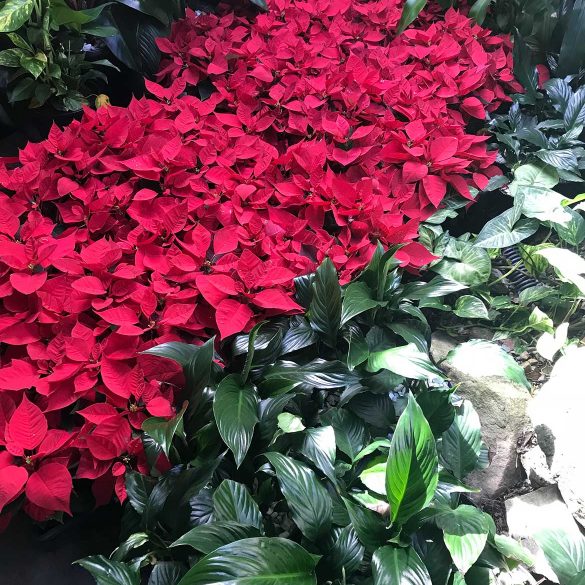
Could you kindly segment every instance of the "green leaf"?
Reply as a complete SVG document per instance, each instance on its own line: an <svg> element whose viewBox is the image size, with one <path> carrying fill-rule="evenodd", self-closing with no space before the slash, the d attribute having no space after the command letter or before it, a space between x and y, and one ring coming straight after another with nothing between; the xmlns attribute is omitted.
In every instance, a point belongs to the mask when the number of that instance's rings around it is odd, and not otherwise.
<svg viewBox="0 0 585 585"><path fill-rule="evenodd" d="M210 523L200 525L195 527L170 545L172 547L187 545L204 554L208 554L224 545L247 538L255 537L260 535L258 528L249 525L233 522L219 521L215 521Z"/></svg>
<svg viewBox="0 0 585 585"><path fill-rule="evenodd" d="M175 434L183 434L183 416L187 407L186 403L179 413L174 417L170 419L159 417L152 417L143 421L142 426L142 430L156 442L163 450L168 457L171 445Z"/></svg>
<svg viewBox="0 0 585 585"><path fill-rule="evenodd" d="M293 520L305 536L310 540L316 542L328 531L331 525L332 511L332 500L324 486L320 483L315 473L307 466L291 458L275 452L265 454L270 463L274 467L281 490L291 511Z"/></svg>
<svg viewBox="0 0 585 585"><path fill-rule="evenodd" d="M89 572L95 578L97 585L140 585L140 577L137 570L123 563L110 560L101 555L90 556L75 562Z"/></svg>
<svg viewBox="0 0 585 585"><path fill-rule="evenodd" d="M539 531L534 536L534 538L543 551L550 565L559 579L561 585L573 585L573 579L585 570L585 537L581 535L577 529L572 532L556 528L551 528Z"/></svg>
<svg viewBox="0 0 585 585"><path fill-rule="evenodd" d="M449 428L442 434L441 456L443 465L453 473L456 478L460 480L477 468L478 460L483 446L479 416L469 401L464 401L462 405L456 409L455 419Z"/></svg>
<svg viewBox="0 0 585 585"><path fill-rule="evenodd" d="M387 457L380 456L373 459L369 462L360 474L359 477L362 483L370 490L381 495L386 495L386 485L385 487L386 477Z"/></svg>
<svg viewBox="0 0 585 585"><path fill-rule="evenodd" d="M263 519L257 504L244 485L226 478L215 491L213 495L214 515L214 519L218 521L232 522L255 527L261 530L263 529Z"/></svg>
<svg viewBox="0 0 585 585"><path fill-rule="evenodd" d="M70 7L65 0L51 0L51 16L55 25L60 26L66 26L78 31L80 31L82 26L91 22L97 19L105 8L112 3L108 2L89 9L79 9L75 10Z"/></svg>
<svg viewBox="0 0 585 585"><path fill-rule="evenodd" d="M521 366L501 347L494 343L482 340L471 340L458 346L448 353L447 362L459 371L476 377L485 376L499 376L504 377L511 381L530 389L530 385ZM548 250L543 250L539 253L543 254Z"/></svg>
<svg viewBox="0 0 585 585"><path fill-rule="evenodd" d="M198 346L181 342L167 342L153 347L146 350L142 353L170 359L174 361L183 367L187 366L190 360L195 357L202 346Z"/></svg>
<svg viewBox="0 0 585 585"><path fill-rule="evenodd" d="M11 67L20 67L21 59L27 55L22 49L14 48L0 51L0 66Z"/></svg>
<svg viewBox="0 0 585 585"><path fill-rule="evenodd" d="M583 67L585 59L585 51L582 40L582 33L585 28L585 2L582 0L576 0L569 12L567 20L566 28L563 32L562 43L559 56L559 76L564 77L568 75L579 73Z"/></svg>
<svg viewBox="0 0 585 585"><path fill-rule="evenodd" d="M27 78L22 79L14 86L9 88L7 93L8 97L10 103L14 103L26 100L33 97L35 92L36 86L36 82L31 78L27 77Z"/></svg>
<svg viewBox="0 0 585 585"><path fill-rule="evenodd" d="M114 550L110 557L112 561L122 562L126 560L130 552L137 548L141 547L149 541L149 534L142 532L132 534Z"/></svg>
<svg viewBox="0 0 585 585"><path fill-rule="evenodd" d="M297 316L298 321L291 321L291 325L284 336L282 344L282 354L284 355L310 346L314 344L318 341L318 335L311 327L308 321L304 318L298 318Z"/></svg>
<svg viewBox="0 0 585 585"><path fill-rule="evenodd" d="M359 539L356 532L352 526L347 526L340 530L337 529L331 550L322 558L317 567L318 573L322 575L328 581L335 577L339 577L344 573L349 576L360 567L364 554L364 548Z"/></svg>
<svg viewBox="0 0 585 585"><path fill-rule="evenodd" d="M379 439L374 441L368 445L357 454L353 459L353 463L356 463L368 455L382 448L386 451L390 446L391 442L387 439Z"/></svg>
<svg viewBox="0 0 585 585"><path fill-rule="evenodd" d="M350 370L354 370L359 365L368 359L369 353L369 349L366 338L357 326L350 325L348 331L343 335L348 344L347 361L347 365Z"/></svg>
<svg viewBox="0 0 585 585"><path fill-rule="evenodd" d="M301 418L293 414L287 412L283 412L277 416L278 424L278 428L282 430L285 433L292 433L299 432L305 429L304 425Z"/></svg>
<svg viewBox="0 0 585 585"><path fill-rule="evenodd" d="M481 248L503 248L512 246L526 239L535 233L539 229L540 223L533 219L522 219L516 221L514 209L510 209L486 223L475 240L474 245Z"/></svg>
<svg viewBox="0 0 585 585"><path fill-rule="evenodd" d="M127 471L125 478L125 483L129 504L135 509L138 514L143 514L151 492L154 486L154 480L151 478L141 473L132 471Z"/></svg>
<svg viewBox="0 0 585 585"><path fill-rule="evenodd" d="M489 532L489 524L485 513L472 506L462 505L454 509L446 509L434 518L437 526L443 530L445 544L451 554L454 563L461 573L465 574L477 560L486 545Z"/></svg>
<svg viewBox="0 0 585 585"><path fill-rule="evenodd" d="M371 291L367 284L363 282L353 282L346 287L343 299L341 317L341 325L343 325L356 316L369 310L384 304L374 299Z"/></svg>
<svg viewBox="0 0 585 585"><path fill-rule="evenodd" d="M271 538L261 537L245 539L223 546L207 555L191 568L178 585L204 585L225 583L231 585L296 585L316 585L316 578L314 572L316 563L314 557L298 544L283 538Z"/></svg>
<svg viewBox="0 0 585 585"><path fill-rule="evenodd" d="M454 311L454 314L461 318L480 319L488 319L489 317L488 310L484 303L477 297L469 295L463 295L457 299Z"/></svg>
<svg viewBox="0 0 585 585"><path fill-rule="evenodd" d="M148 581L148 585L175 585L186 572L186 569L183 563L176 561L158 561L154 567Z"/></svg>
<svg viewBox="0 0 585 585"><path fill-rule="evenodd" d="M530 552L514 539L508 536L496 534L494 537L494 544L497 550L505 557L524 564L529 567L534 564L534 560Z"/></svg>
<svg viewBox="0 0 585 585"><path fill-rule="evenodd" d="M466 286L473 286L480 285L488 281L491 274L491 261L487 251L474 246L470 243L462 240L451 239L446 247L443 260L431 268L436 272L445 278L456 282Z"/></svg>
<svg viewBox="0 0 585 585"><path fill-rule="evenodd" d="M259 7L261 10L266 11L268 10L268 6L266 0L250 0L251 3Z"/></svg>
<svg viewBox="0 0 585 585"><path fill-rule="evenodd" d="M339 284L337 273L331 260L327 258L318 268L316 272L315 279L312 285L313 291L313 297L311 303L309 312L311 325L318 332L322 334L327 344L331 347L336 347L337 341L337 335L341 322L341 288Z"/></svg>
<svg viewBox="0 0 585 585"><path fill-rule="evenodd" d="M248 379L248 378L254 357L255 349L255 341L261 328L265 325L265 322L260 322L254 326L248 335L248 348L244 366L242 370L241 377L241 384L245 385Z"/></svg>
<svg viewBox="0 0 585 585"><path fill-rule="evenodd" d="M178 3L171 0L113 0L116 2L126 6L132 10L132 12L126 12L126 18L137 19L138 15L133 14L134 11L140 12L144 14L155 18L163 24L168 24L177 18L182 16Z"/></svg>
<svg viewBox="0 0 585 585"><path fill-rule="evenodd" d="M238 468L245 457L251 442L255 426L258 421L258 398L255 388L250 383L240 387L240 375L232 374L223 379L218 386L213 403L213 410L218 429L223 440L233 453Z"/></svg>
<svg viewBox="0 0 585 585"><path fill-rule="evenodd" d="M35 4L35 0L6 0L6 1L0 10L0 32L10 32L19 29L31 16Z"/></svg>
<svg viewBox="0 0 585 585"><path fill-rule="evenodd" d="M435 436L439 436L450 427L455 417L455 409L451 402L451 392L439 390L426 390L419 393L416 397L417 402L421 408L424 416L428 422Z"/></svg>
<svg viewBox="0 0 585 585"><path fill-rule="evenodd" d="M516 30L514 36L514 73L516 77L526 90L526 94L529 99L534 99L538 92L538 73L532 61L532 54L519 32Z"/></svg>
<svg viewBox="0 0 585 585"><path fill-rule="evenodd" d="M567 107L564 114L564 119L565 127L568 129L585 124L585 89L581 86L570 98L567 104ZM585 4L582 10L585 13Z"/></svg>
<svg viewBox="0 0 585 585"><path fill-rule="evenodd" d="M482 25L485 19L486 14L492 0L476 0L469 12L469 16L477 21L478 24Z"/></svg>
<svg viewBox="0 0 585 585"><path fill-rule="evenodd" d="M373 552L379 547L386 543L390 535L389 531L384 520L377 513L347 499L343 498L347 510L350 517L351 523L361 541L369 552Z"/></svg>
<svg viewBox="0 0 585 585"><path fill-rule="evenodd" d="M371 372L376 372L382 369L386 369L392 372L408 378L419 380L426 380L444 377L443 373L432 363L427 353L422 352L412 343L407 345L389 349L384 351L370 353L368 360L367 370Z"/></svg>
<svg viewBox="0 0 585 585"><path fill-rule="evenodd" d="M393 546L385 546L378 549L374 554L372 558L372 568L374 585L431 585L431 579L426 567L416 552L413 547L405 548L400 548Z"/></svg>
<svg viewBox="0 0 585 585"><path fill-rule="evenodd" d="M304 439L300 451L305 456L333 482L336 482L335 468L336 446L336 439L334 430L332 426L322 426L324 427L310 428L304 432Z"/></svg>
<svg viewBox="0 0 585 585"><path fill-rule="evenodd" d="M363 421L351 412L342 408L338 408L332 412L330 417L327 422L333 426L335 434L336 444L338 448L352 459L357 456L365 446L368 439L368 433Z"/></svg>
<svg viewBox="0 0 585 585"><path fill-rule="evenodd" d="M540 150L535 152L534 155L544 162L558 169L573 171L578 171L578 162L577 157L573 149L568 148L566 149L551 150L547 149Z"/></svg>
<svg viewBox="0 0 585 585"><path fill-rule="evenodd" d="M389 452L386 473L386 492L391 508L391 519L394 524L403 525L408 519L428 505L432 499L438 482L438 459L434 437L420 407L413 396L409 394L407 407L400 417L393 435Z"/></svg>
<svg viewBox="0 0 585 585"><path fill-rule="evenodd" d="M422 10L427 4L427 0L406 0L403 9L397 30L398 34L402 33L417 17Z"/></svg>

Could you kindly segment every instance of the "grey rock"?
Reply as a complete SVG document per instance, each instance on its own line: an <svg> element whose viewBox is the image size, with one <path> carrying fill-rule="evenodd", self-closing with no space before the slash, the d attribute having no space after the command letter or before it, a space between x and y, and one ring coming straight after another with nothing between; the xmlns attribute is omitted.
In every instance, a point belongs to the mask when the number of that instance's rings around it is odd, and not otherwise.
<svg viewBox="0 0 585 585"><path fill-rule="evenodd" d="M555 479L548 465L546 457L544 453L538 444L534 444L520 451L520 461L530 483L535 488L543 487L549 485L556 485Z"/></svg>
<svg viewBox="0 0 585 585"><path fill-rule="evenodd" d="M585 457L583 453L583 414L585 410L585 347L572 347L557 362L552 371L550 380L540 389L531 403L528 412L538 437L538 441L546 455L552 474L556 477L560 492L576 520L585 526Z"/></svg>
<svg viewBox="0 0 585 585"><path fill-rule="evenodd" d="M532 571L547 578L551 581L558 583L558 579L550 567L542 551L531 537L542 529L556 528L570 532L579 531L569 510L563 500L556 486L548 486L524 495L513 497L505 501L507 520L510 535L520 541L532 554L535 560L535 564Z"/></svg>
<svg viewBox="0 0 585 585"><path fill-rule="evenodd" d="M530 427L530 420L527 414L528 403L531 397L529 392L523 387L511 382L506 378L494 375L473 375L453 368L445 359L449 351L457 346L457 342L442 334L435 334L432 339L431 354L453 383L458 385L456 393L462 397L470 400L478 413L482 426L482 435L490 453L490 466L486 469L474 472L466 478L466 482L482 489L481 493L475 498L480 502L499 498L513 487L523 481L523 474L516 447L518 438Z"/></svg>

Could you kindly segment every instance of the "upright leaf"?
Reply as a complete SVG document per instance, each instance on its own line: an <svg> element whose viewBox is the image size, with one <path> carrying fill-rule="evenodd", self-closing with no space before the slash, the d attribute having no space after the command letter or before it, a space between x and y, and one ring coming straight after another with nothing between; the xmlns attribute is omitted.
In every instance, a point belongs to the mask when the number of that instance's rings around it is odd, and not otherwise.
<svg viewBox="0 0 585 585"><path fill-rule="evenodd" d="M301 449L301 453L315 464L332 482L336 482L335 470L336 442L335 433L332 426L323 426L325 427L309 428L303 433L304 437Z"/></svg>
<svg viewBox="0 0 585 585"><path fill-rule="evenodd" d="M378 306L383 303L374 299L371 291L366 283L357 281L349 284L345 290L343 298L341 318L341 326L353 318L360 314Z"/></svg>
<svg viewBox="0 0 585 585"><path fill-rule="evenodd" d="M250 525L262 530L263 519L258 506L244 485L226 478L215 491L213 496L214 514L214 519L218 521L226 521L239 523L243 525Z"/></svg>
<svg viewBox="0 0 585 585"><path fill-rule="evenodd" d="M317 331L322 334L326 343L332 347L336 347L337 335L341 322L341 288L339 284L337 273L331 260L327 258L319 267L316 272L315 279L312 285L313 291L313 295L309 312L311 325Z"/></svg>
<svg viewBox="0 0 585 585"><path fill-rule="evenodd" d="M319 481L315 473L307 466L291 458L275 452L265 454L276 472L280 487L291 511L293 519L301 531L309 540L317 542L320 537L327 533L331 525L332 513L332 501L326 489Z"/></svg>
<svg viewBox="0 0 585 585"><path fill-rule="evenodd" d="M218 386L214 399L213 410L215 418L221 437L233 453L238 468L245 457L251 442L255 425L258 421L258 397L254 386L250 384L240 385L240 376L233 374L223 379Z"/></svg>
<svg viewBox="0 0 585 585"><path fill-rule="evenodd" d="M373 581L374 585L431 585L431 579L427 569L415 550L411 547L405 548L400 548L393 546L385 546L378 549L373 555L372 560Z"/></svg>
<svg viewBox="0 0 585 585"><path fill-rule="evenodd" d="M386 487L387 497L391 507L391 521L399 525L404 524L408 519L428 505L433 497L438 481L438 459L434 437L430 427L414 397L409 395L407 407L400 417L393 435L389 452L386 473Z"/></svg>
<svg viewBox="0 0 585 585"><path fill-rule="evenodd" d="M191 568L178 585L204 585L225 583L231 585L312 585L316 585L315 569L316 559L299 545L288 539L259 537L240 540L221 547L206 556Z"/></svg>
<svg viewBox="0 0 585 585"><path fill-rule="evenodd" d="M462 405L456 409L455 418L449 428L443 433L442 438L441 458L444 466L451 471L456 478L461 480L476 468L482 447L481 426L478 414L469 401L464 401Z"/></svg>
<svg viewBox="0 0 585 585"><path fill-rule="evenodd" d="M422 10L427 4L427 0L406 0L403 9L397 30L398 33L402 33L417 17Z"/></svg>

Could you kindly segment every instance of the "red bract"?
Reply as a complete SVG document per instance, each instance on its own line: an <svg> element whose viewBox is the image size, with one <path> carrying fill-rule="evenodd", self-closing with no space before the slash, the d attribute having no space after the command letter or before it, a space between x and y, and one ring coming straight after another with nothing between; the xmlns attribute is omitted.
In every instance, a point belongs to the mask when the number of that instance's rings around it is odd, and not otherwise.
<svg viewBox="0 0 585 585"><path fill-rule="evenodd" d="M133 101L128 108L87 109L82 119L61 130L54 126L47 140L22 149L17 166L0 167L0 311L0 338L4 347L0 371L0 511L25 492L27 513L42 520L55 511L68 512L73 465L75 478L92 479L97 503L106 502L113 492L123 499L125 469L147 470L137 432L146 416L172 416L180 373L168 363L140 352L163 341L205 339L216 333L222 338L248 329L266 317L300 310L293 298L293 278L311 271L329 255L346 283L368 262L378 241L386 245L402 243L401 260L415 271L434 258L416 239L419 224L437 210L448 194L471 198L470 188L482 188L497 170L484 138L465 133L468 116L482 117L506 99L505 89L520 90L512 78L509 45L451 9L444 18L437 11L425 12L405 34L395 35L402 1L321 0L310 3L274 0L268 13L253 18L224 10L217 16L189 14L160 45L165 57L158 84L146 83L153 97ZM215 91L203 101L199 95L202 80Z"/></svg>

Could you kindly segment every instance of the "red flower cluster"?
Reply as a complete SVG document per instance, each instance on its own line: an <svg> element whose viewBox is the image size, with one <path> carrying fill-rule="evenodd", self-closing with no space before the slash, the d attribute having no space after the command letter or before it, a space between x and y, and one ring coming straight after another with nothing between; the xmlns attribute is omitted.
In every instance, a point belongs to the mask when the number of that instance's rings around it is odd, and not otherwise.
<svg viewBox="0 0 585 585"><path fill-rule="evenodd" d="M222 338L247 329L265 317L300 309L292 298L294 277L311 271L328 255L346 282L368 262L378 240L385 244L405 243L401 259L416 270L433 258L415 239L419 223L436 210L449 189L470 198L469 186L483 187L496 170L483 138L465 133L467 116L481 117L505 99L504 87L518 89L511 78L509 46L453 10L436 23L428 13L423 27L395 36L401 1L319 0L311 3L275 0L271 11L252 20L229 12L220 16L188 16L160 46L168 55L160 80L175 79L169 87L147 84L155 99L134 100L129 107L92 110L63 130L53 128L47 140L23 148L17 166L0 168L0 282L0 511L25 491L27 513L41 520L55 511L69 512L73 464L76 478L92 479L97 502L107 501L113 490L123 499L123 475L128 465L143 470L146 463L135 432L147 415L170 416L173 411L175 382L179 372L140 351L164 341L203 339L217 332ZM205 101L183 92L206 78L216 89Z"/></svg>

